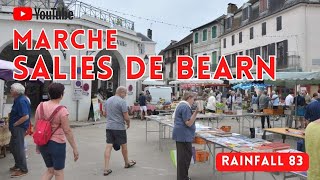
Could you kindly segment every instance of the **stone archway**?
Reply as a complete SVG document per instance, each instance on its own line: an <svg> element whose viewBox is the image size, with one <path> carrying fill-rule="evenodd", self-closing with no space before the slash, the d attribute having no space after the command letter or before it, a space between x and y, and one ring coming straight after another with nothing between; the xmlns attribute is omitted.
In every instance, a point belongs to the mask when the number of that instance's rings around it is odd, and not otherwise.
<svg viewBox="0 0 320 180"><path fill-rule="evenodd" d="M97 80L92 81L92 96L93 96L98 93L99 90L105 97L109 97L114 94L117 87L123 85L124 87L125 83L125 79L123 79L123 77L125 78L125 65L124 60L120 53L117 51L113 51L101 50L96 54L95 59L95 63L102 55L107 55L112 57L112 62L111 66L113 70L113 78L107 81L100 81L96 79ZM95 65L95 74L98 70L98 68L96 62Z"/></svg>
<svg viewBox="0 0 320 180"><path fill-rule="evenodd" d="M20 44L19 49L20 50L13 50L13 45L12 41L8 41L10 42L3 44L5 45L1 47L0 55L0 59L9 61L13 61L16 56L20 55L24 55L28 57L27 67L35 68L34 67L37 61L38 55L42 55L46 63L48 69L51 74L53 71L53 64L52 57L49 51L44 49L36 50L26 50L26 46ZM45 100L47 100L48 86L51 82L52 81L45 81L44 83L26 80L22 82L19 82L26 86L26 95L30 98L31 102L31 107L33 111L35 111L39 103ZM13 103L10 101L14 101L10 97L10 86L15 82L13 81L11 82L6 82L5 90L4 94L8 96L8 103ZM32 43L35 44L36 40Z"/></svg>

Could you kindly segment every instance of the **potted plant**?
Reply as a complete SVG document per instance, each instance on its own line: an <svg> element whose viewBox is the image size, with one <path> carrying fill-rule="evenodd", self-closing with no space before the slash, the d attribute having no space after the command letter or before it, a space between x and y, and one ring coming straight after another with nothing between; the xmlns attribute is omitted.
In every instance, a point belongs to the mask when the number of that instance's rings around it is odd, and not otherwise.
<svg viewBox="0 0 320 180"><path fill-rule="evenodd" d="M223 109L225 108L225 104L223 103L216 103L216 110L217 108L216 113L221 114L223 113Z"/></svg>

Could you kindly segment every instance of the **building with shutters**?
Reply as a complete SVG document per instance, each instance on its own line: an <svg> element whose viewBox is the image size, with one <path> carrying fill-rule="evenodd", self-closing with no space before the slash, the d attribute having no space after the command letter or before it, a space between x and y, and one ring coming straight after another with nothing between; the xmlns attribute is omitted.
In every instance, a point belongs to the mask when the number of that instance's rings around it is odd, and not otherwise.
<svg viewBox="0 0 320 180"><path fill-rule="evenodd" d="M224 31L221 37L221 54L226 56L227 60L234 73L235 71L236 55L249 55L255 60L256 55L261 55L264 60L268 60L268 55L276 55L277 59L277 71L320 71L320 54L318 48L320 45L320 34L319 32L320 24L316 23L320 18L320 0L250 0L239 8L234 4L229 3L227 13L224 19Z"/></svg>
<svg viewBox="0 0 320 180"><path fill-rule="evenodd" d="M222 16L208 23L198 27L192 30L193 34L193 55L195 62L195 71L196 69L197 71L197 57L201 55L209 55L211 58L211 71L214 72L217 66L218 60L221 55L220 44L220 37L223 32L224 28L223 24L225 15ZM195 72L195 76L196 74L196 70Z"/></svg>

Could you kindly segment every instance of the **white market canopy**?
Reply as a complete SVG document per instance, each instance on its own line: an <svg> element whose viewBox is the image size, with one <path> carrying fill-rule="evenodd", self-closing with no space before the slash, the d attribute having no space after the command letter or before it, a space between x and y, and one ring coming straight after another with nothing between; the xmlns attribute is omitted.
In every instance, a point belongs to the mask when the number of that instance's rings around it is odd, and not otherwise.
<svg viewBox="0 0 320 180"><path fill-rule="evenodd" d="M207 79L202 80L204 79L192 78L191 79L176 81L172 81L169 83L170 85L181 84L222 84L225 83L221 80Z"/></svg>
<svg viewBox="0 0 320 180"><path fill-rule="evenodd" d="M320 80L320 72L277 72L276 75L276 80L274 81L307 81L316 80ZM229 83L232 84L242 83L246 82L255 81L253 80L249 80L245 77L244 76L243 80L230 80ZM265 81L269 81L274 82L267 74L263 74L263 80ZM256 76L254 75L253 75L254 77Z"/></svg>
<svg viewBox="0 0 320 180"><path fill-rule="evenodd" d="M145 85L150 85L153 86L151 85L158 86L162 86L166 85L165 82L157 80L151 80L149 77L143 81L142 84Z"/></svg>

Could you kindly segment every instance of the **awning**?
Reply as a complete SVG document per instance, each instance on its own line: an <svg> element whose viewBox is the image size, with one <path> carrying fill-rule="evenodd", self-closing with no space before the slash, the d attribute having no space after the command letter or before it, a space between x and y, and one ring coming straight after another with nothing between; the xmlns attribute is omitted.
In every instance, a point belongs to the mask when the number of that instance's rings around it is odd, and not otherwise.
<svg viewBox="0 0 320 180"><path fill-rule="evenodd" d="M174 85L172 84L201 84L205 85L210 84L221 84L225 83L221 80L208 79L204 79L206 80L196 78L192 78L190 79L178 81L172 81L168 84Z"/></svg>
<svg viewBox="0 0 320 180"><path fill-rule="evenodd" d="M151 80L149 77L143 81L142 84L145 85L151 85L158 86L162 86L166 85L165 82L157 80Z"/></svg>
<svg viewBox="0 0 320 180"><path fill-rule="evenodd" d="M297 81L316 80L320 80L320 72L277 72L276 75L276 79L275 81L271 80L271 79L268 74L263 74L263 80L265 81L269 81L273 82L278 81ZM244 76L243 80L230 80L229 83L232 84L242 83L247 82L251 82L256 80L249 80L245 77ZM256 75L257 74L253 74L254 78Z"/></svg>

